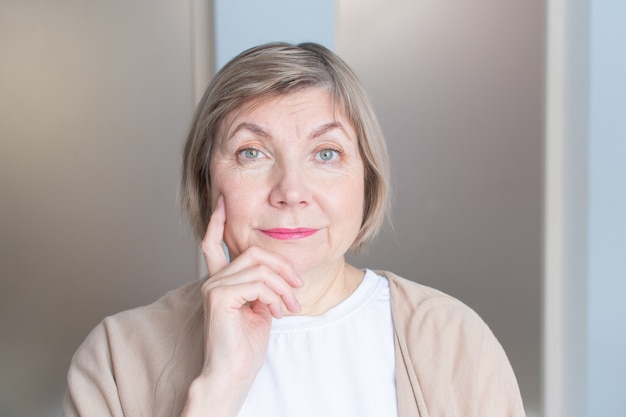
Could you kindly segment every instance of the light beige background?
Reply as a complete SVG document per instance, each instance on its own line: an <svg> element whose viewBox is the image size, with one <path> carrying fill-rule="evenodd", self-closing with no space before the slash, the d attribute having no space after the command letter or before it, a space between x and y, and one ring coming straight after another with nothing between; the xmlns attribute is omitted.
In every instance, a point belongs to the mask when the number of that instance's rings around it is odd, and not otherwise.
<svg viewBox="0 0 626 417"><path fill-rule="evenodd" d="M0 15L0 415L12 416L59 415L59 402L70 357L88 331L105 315L151 301L167 290L197 277L196 244L179 221L176 198L180 148L192 112L194 84L192 2L138 1L83 2L76 0L1 0ZM458 296L482 315L505 346L518 375L528 410L535 414L540 408L541 253L543 2L456 1L370 1L340 0L337 4L337 50L358 71L371 94L389 140L396 194L393 213L394 231L387 230L366 255L352 259L361 266L387 269Z"/></svg>

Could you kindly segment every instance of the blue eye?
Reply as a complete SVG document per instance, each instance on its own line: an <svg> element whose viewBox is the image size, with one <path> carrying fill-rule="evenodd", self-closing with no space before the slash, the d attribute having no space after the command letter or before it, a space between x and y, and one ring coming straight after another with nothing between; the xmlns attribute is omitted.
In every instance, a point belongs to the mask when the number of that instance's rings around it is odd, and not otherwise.
<svg viewBox="0 0 626 417"><path fill-rule="evenodd" d="M320 150L317 154L319 159L326 162L331 161L336 158L339 154L339 152L333 149L327 148L329 149L324 149Z"/></svg>
<svg viewBox="0 0 626 417"><path fill-rule="evenodd" d="M248 159L256 159L261 157L263 153L259 150L254 148L245 148L240 151L240 155Z"/></svg>

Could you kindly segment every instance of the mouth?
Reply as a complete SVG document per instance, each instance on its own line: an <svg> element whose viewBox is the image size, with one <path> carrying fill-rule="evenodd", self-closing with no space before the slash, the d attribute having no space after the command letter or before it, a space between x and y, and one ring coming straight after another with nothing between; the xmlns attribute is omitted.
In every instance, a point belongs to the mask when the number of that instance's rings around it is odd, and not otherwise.
<svg viewBox="0 0 626 417"><path fill-rule="evenodd" d="M302 228L276 228L272 229L265 229L259 230L264 234L272 238L279 240L296 240L305 238L310 236L316 233L320 229Z"/></svg>

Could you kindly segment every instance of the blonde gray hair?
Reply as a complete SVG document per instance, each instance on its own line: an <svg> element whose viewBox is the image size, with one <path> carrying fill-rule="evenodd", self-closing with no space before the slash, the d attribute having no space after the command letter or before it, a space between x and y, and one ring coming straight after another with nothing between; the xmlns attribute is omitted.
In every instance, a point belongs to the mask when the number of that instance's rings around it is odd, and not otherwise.
<svg viewBox="0 0 626 417"><path fill-rule="evenodd" d="M223 128L222 123L229 114L254 99L283 95L312 87L324 88L329 91L347 119L352 123L358 137L359 148L365 169L364 182L365 196L362 226L351 248L358 250L378 232L385 220L390 194L388 157L383 135L369 99L356 75L341 58L323 46L313 43L295 45L284 43L272 43L255 47L243 52L234 58L215 75L197 107L183 151L181 187L181 205L192 226L197 239L203 238L211 213L211 180L209 172L212 146Z"/></svg>

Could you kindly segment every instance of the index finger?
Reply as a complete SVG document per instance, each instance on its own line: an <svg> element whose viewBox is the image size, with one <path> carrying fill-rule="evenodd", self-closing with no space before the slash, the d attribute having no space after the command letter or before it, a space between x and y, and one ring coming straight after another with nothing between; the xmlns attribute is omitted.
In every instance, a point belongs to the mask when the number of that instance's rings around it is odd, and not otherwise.
<svg viewBox="0 0 626 417"><path fill-rule="evenodd" d="M205 259L209 275L211 276L223 268L228 265L228 260L222 246L226 218L224 200L223 196L219 195L216 205L210 218L205 236L201 244L201 248Z"/></svg>

